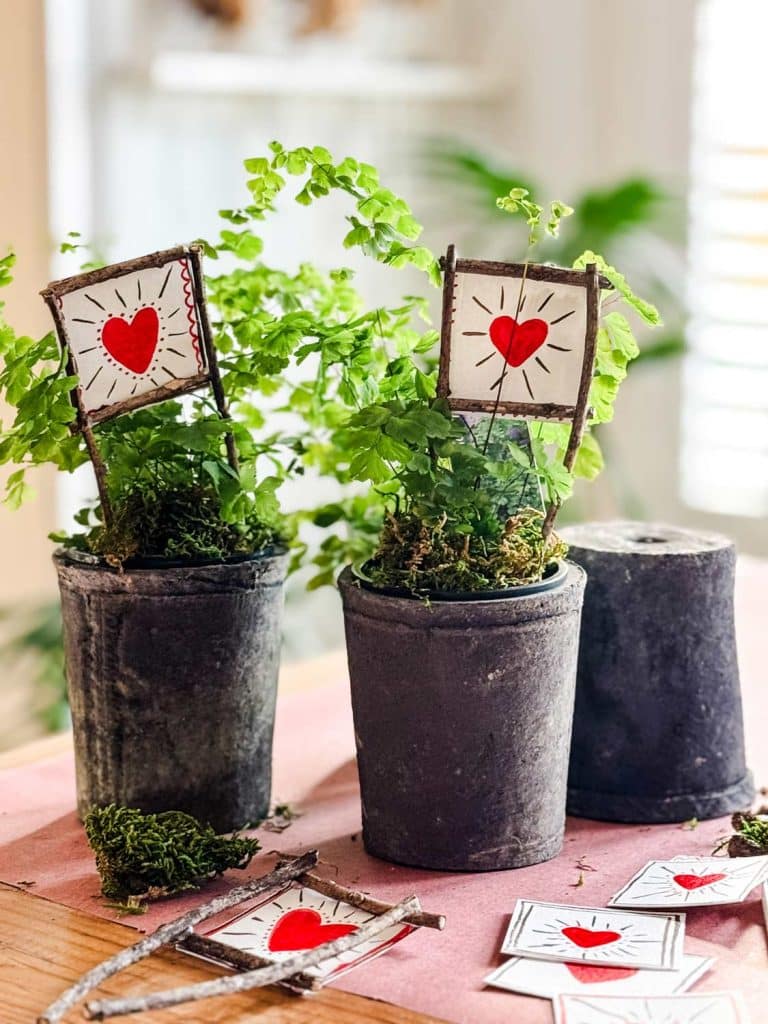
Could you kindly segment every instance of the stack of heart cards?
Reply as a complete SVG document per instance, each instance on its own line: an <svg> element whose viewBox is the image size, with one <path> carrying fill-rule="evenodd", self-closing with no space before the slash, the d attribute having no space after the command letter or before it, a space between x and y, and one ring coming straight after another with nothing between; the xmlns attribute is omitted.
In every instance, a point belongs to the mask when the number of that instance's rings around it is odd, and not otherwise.
<svg viewBox="0 0 768 1024"><path fill-rule="evenodd" d="M653 1024L657 1022L747 1024L748 1018L742 1001L732 993L714 993L703 996L682 995L713 965L713 959L684 953L686 912L690 908L742 902L755 886L763 884L763 898L768 916L768 857L735 859L679 857L672 860L647 862L608 902L607 908L578 907L520 899L516 904L500 951L511 958L484 979L486 984L509 991L553 999L557 1024Z"/></svg>
<svg viewBox="0 0 768 1024"><path fill-rule="evenodd" d="M206 933L206 937L270 961L280 961L351 933L376 916L337 899L326 897L309 888L289 886ZM318 979L320 986L336 979L350 970L382 954L415 930L410 924L398 923L381 932L373 939L324 961L320 965L307 969L305 973Z"/></svg>

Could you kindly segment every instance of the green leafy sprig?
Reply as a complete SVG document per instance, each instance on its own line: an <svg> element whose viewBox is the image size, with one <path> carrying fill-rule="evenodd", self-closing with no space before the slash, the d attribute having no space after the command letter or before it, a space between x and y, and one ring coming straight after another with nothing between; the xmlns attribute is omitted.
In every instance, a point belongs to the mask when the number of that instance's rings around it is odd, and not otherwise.
<svg viewBox="0 0 768 1024"><path fill-rule="evenodd" d="M502 211L512 214L522 214L529 228L528 242L529 248L537 244L540 238L544 208L530 197L529 190L523 187L514 187L506 195L496 199L496 206ZM543 229L550 237L555 237L559 234L560 222L564 217L571 216L574 212L573 208L558 200L554 200L550 202L548 214Z"/></svg>

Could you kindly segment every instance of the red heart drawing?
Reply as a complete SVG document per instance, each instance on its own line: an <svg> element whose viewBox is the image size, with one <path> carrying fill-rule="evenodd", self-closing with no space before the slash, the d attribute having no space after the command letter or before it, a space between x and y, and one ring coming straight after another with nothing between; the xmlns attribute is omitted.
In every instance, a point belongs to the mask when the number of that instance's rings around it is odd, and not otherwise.
<svg viewBox="0 0 768 1024"><path fill-rule="evenodd" d="M565 963L565 966L576 980L583 984L603 983L631 977L638 973L638 968L603 966L589 964Z"/></svg>
<svg viewBox="0 0 768 1024"><path fill-rule="evenodd" d="M580 927L567 927L562 930L562 934L572 942L582 948L592 948L612 943L621 938L620 933L608 930L604 931L594 931Z"/></svg>
<svg viewBox="0 0 768 1024"><path fill-rule="evenodd" d="M104 325L102 332L102 341L109 354L118 362L133 372L142 375L150 366L157 346L159 329L158 313L151 306L138 310L130 324L121 317L111 317Z"/></svg>
<svg viewBox="0 0 768 1024"><path fill-rule="evenodd" d="M288 912L278 920L269 936L268 945L270 951L294 951L311 949L356 931L357 925L341 924L323 924L321 916L316 910L308 908L297 908Z"/></svg>
<svg viewBox="0 0 768 1024"><path fill-rule="evenodd" d="M683 888L690 891L704 887L726 878L726 875L722 873L714 873L704 876L700 876L689 874L673 875L673 881Z"/></svg>
<svg viewBox="0 0 768 1024"><path fill-rule="evenodd" d="M510 366L519 367L535 353L544 343L548 334L548 324L542 319L531 319L518 324L514 318L504 315L495 318L491 323L489 330L491 341Z"/></svg>

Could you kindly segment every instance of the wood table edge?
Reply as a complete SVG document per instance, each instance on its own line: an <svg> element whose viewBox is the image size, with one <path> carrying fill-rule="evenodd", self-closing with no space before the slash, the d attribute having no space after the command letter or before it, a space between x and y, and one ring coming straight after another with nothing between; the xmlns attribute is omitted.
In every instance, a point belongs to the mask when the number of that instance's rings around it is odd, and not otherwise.
<svg viewBox="0 0 768 1024"><path fill-rule="evenodd" d="M0 881L0 905L4 922L3 951L5 961L36 959L40 965L34 974L14 978L14 986L3 986L0 974L0 1019L14 1023L27 1019L18 1015L24 1006L10 1002L8 992L38 993L40 1011L68 985L102 958L136 941L137 929L127 923L107 919L65 906L48 897L37 895L21 885ZM383 1000L357 995L329 987L315 994L297 997L272 988L256 990L239 997L236 1014L217 1017L231 1002L231 996L210 1001L212 1024L219 1019L234 1023L253 1019L261 1011L267 1011L270 1023L308 1021L318 1024L352 1023L369 1024L446 1024L439 1019L399 1007ZM129 992L138 974L145 990L147 974L156 974L152 988L167 986L168 978L161 978L160 962L175 976L194 976L196 980L220 977L228 971L177 950L166 949L112 979L109 988ZM94 948L100 948L95 962L75 962L74 937L87 935ZM30 949L29 937L18 926L19 915L25 921L44 930L46 948ZM137 1020L158 1021L193 1020L166 1012L141 1015ZM81 1007L64 1017L67 1022L81 1019ZM48 987L42 979L48 976L56 982ZM69 959L56 949L69 951Z"/></svg>

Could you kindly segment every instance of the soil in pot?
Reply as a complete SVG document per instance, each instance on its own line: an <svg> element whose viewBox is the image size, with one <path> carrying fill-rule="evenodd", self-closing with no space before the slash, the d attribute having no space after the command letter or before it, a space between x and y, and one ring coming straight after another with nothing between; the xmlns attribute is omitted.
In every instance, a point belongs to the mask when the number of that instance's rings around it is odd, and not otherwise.
<svg viewBox="0 0 768 1024"><path fill-rule="evenodd" d="M55 556L62 602L66 669L75 740L79 813L114 802L148 812L175 809L188 812L225 833L267 815L271 788L271 755L280 644L280 627L287 552L280 550L230 562L170 567L132 568L121 573L75 552L59 551Z"/></svg>
<svg viewBox="0 0 768 1024"><path fill-rule="evenodd" d="M586 577L582 569L569 563L565 577L552 590L487 599L483 594L463 601L425 601L386 595L361 585L348 568L339 580L344 609L366 850L384 859L424 868L476 871L524 866L556 856L562 844L581 605Z"/></svg>

